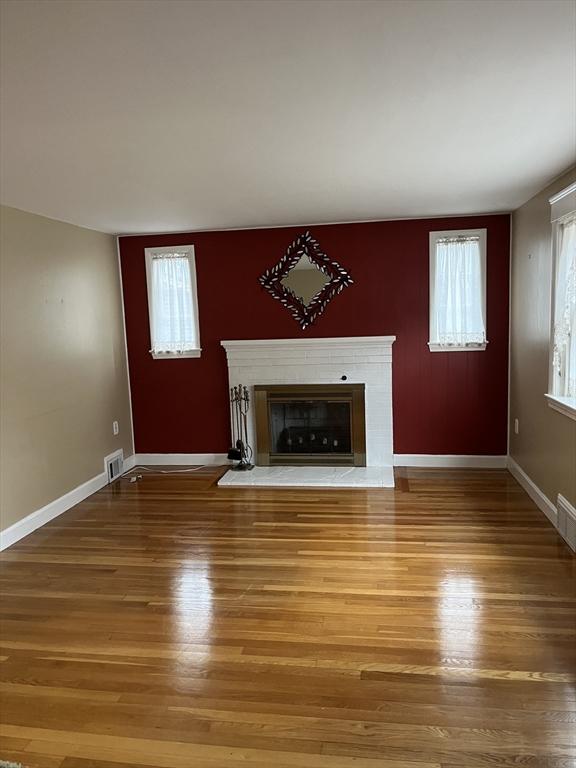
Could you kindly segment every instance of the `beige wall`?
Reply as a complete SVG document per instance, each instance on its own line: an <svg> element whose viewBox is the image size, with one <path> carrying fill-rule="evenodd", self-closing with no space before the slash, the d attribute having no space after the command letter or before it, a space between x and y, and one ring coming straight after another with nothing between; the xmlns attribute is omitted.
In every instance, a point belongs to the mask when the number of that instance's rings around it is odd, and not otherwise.
<svg viewBox="0 0 576 768"><path fill-rule="evenodd" d="M558 493L562 493L572 504L576 505L576 421L550 408L544 396L548 389L552 264L550 210L549 197L576 180L576 170L571 170L516 211L513 216L511 283L511 317L510 424L510 454L555 506ZM519 418L520 435L514 435L514 418Z"/></svg>
<svg viewBox="0 0 576 768"><path fill-rule="evenodd" d="M2 530L104 471L103 456L123 447L125 456L133 454L120 287L115 238L111 236L9 208L0 208L1 331L0 526ZM120 434L115 438L112 433L112 420L119 420Z"/></svg>

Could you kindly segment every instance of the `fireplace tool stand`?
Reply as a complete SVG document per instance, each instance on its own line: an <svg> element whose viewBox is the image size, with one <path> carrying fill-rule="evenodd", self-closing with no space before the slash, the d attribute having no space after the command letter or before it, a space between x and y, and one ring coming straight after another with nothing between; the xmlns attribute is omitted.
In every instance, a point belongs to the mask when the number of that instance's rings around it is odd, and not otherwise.
<svg viewBox="0 0 576 768"><path fill-rule="evenodd" d="M251 461L253 454L252 449L248 443L247 416L250 405L250 400L248 387L239 385L231 388L230 392L231 414L233 438L233 446L228 453L228 458L239 462L230 468L235 471L245 471L254 469Z"/></svg>

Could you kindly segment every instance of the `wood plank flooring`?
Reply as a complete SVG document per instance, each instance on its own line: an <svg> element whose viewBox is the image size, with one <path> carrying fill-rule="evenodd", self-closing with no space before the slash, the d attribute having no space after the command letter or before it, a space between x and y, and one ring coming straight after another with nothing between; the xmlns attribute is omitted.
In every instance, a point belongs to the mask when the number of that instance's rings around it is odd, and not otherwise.
<svg viewBox="0 0 576 768"><path fill-rule="evenodd" d="M118 481L3 553L0 651L1 757L34 768L488 768L498 767L575 768L576 756L576 559L507 471L448 471L399 470L397 490L323 490L219 489L214 483L218 473L208 468L189 475L145 475L140 482Z"/></svg>

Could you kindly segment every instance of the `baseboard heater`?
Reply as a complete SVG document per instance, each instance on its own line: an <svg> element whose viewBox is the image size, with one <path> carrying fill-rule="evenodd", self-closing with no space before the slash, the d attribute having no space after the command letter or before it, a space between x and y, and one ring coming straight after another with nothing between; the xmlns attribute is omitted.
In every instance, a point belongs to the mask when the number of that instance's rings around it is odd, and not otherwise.
<svg viewBox="0 0 576 768"><path fill-rule="evenodd" d="M576 551L576 508L571 505L564 496L558 493L557 502L557 529L572 550Z"/></svg>

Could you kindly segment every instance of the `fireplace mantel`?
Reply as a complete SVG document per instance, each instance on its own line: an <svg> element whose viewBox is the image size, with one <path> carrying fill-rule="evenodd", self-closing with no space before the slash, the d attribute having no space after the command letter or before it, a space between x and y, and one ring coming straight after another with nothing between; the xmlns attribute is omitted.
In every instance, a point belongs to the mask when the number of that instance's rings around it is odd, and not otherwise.
<svg viewBox="0 0 576 768"><path fill-rule="evenodd" d="M343 337L309 338L268 339L262 340L224 340L220 343L226 350L229 359L237 351L246 351L250 350L259 351L270 349L284 350L295 349L319 350L324 348L334 350L336 347L349 350L359 347L375 350L389 349L391 355L392 344L396 341L396 336L367 336L363 337Z"/></svg>

